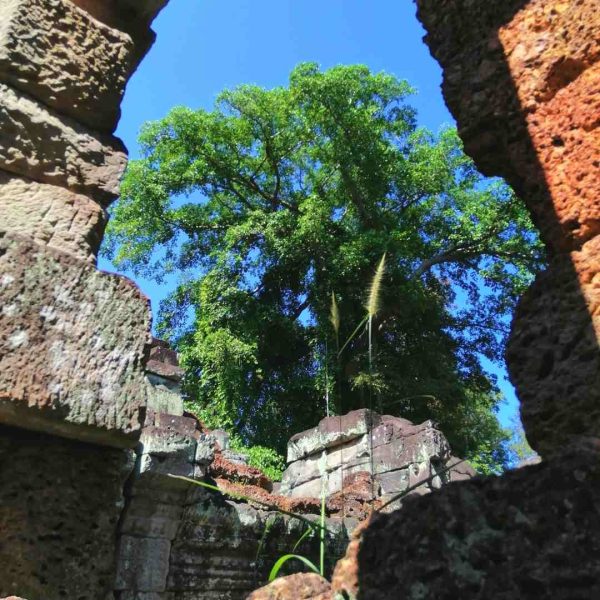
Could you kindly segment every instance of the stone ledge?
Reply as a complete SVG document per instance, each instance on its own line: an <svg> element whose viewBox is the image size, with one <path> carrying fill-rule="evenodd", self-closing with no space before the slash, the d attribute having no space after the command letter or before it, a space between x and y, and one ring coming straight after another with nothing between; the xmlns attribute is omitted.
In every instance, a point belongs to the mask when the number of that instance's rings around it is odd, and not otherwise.
<svg viewBox="0 0 600 600"><path fill-rule="evenodd" d="M0 422L111 446L128 447L135 445L140 433L140 412L145 403L144 352L149 341L150 315L148 301L134 284L125 278L98 272L92 266L69 255L34 243L17 235L0 233Z"/></svg>

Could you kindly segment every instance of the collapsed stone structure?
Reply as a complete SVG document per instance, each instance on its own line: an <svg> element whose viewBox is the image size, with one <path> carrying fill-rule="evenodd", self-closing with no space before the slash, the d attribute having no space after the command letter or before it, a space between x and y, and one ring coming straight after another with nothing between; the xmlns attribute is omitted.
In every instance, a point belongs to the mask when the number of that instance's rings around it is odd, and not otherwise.
<svg viewBox="0 0 600 600"><path fill-rule="evenodd" d="M345 415L325 418L314 428L293 436L288 443L287 460L288 466L282 477L279 493L293 497L311 496L318 497L322 494L322 481L326 482L325 492L327 496L343 493L361 474L366 482L366 490L373 500L385 503L414 487L418 494L426 493L447 483L475 476L475 472L469 464L451 455L449 444L443 434L429 420L417 426L405 419L386 415L379 415L367 409L359 409ZM353 509L351 496L346 511Z"/></svg>

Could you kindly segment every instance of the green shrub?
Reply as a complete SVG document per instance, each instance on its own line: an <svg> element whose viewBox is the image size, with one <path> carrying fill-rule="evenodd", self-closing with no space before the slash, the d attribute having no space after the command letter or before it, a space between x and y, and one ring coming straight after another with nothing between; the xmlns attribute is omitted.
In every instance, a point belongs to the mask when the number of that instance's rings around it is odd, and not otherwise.
<svg viewBox="0 0 600 600"><path fill-rule="evenodd" d="M273 481L280 481L285 467L285 458L278 453L274 449L259 445L248 447L238 440L232 437L231 444L232 449L247 456L249 465L259 469Z"/></svg>

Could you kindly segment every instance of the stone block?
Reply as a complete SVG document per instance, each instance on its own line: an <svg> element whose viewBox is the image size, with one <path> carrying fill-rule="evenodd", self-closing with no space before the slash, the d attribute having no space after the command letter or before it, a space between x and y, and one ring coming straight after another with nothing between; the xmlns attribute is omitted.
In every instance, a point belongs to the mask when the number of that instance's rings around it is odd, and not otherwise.
<svg viewBox="0 0 600 600"><path fill-rule="evenodd" d="M287 462L291 463L302 458L357 438L363 435L373 426L379 425L380 417L367 409L359 409L342 416L327 417L321 420L318 426L290 437L287 450Z"/></svg>
<svg viewBox="0 0 600 600"><path fill-rule="evenodd" d="M140 537L125 535L120 538L119 546L118 563L115 590L132 590L138 592L164 592L166 588L166 583L169 567L169 558L171 546L171 542L167 539Z"/></svg>
<svg viewBox="0 0 600 600"><path fill-rule="evenodd" d="M38 183L28 179L0 171L0 230L19 234L32 239L39 244L47 245L71 254L83 260L94 263L100 244L107 218L106 210L87 197L53 185Z"/></svg>
<svg viewBox="0 0 600 600"><path fill-rule="evenodd" d="M469 462L460 459L456 457L451 457L449 461L446 463L445 468L449 468L448 477L450 481L461 481L470 479L477 476L477 472L472 467ZM535 457L539 460L539 457Z"/></svg>
<svg viewBox="0 0 600 600"><path fill-rule="evenodd" d="M86 195L106 206L118 196L119 182L126 165L127 158L124 146L117 138L88 130L76 122L55 112L36 100L4 84L0 85L0 169L38 181L67 188L74 192Z"/></svg>
<svg viewBox="0 0 600 600"><path fill-rule="evenodd" d="M127 80L134 68L134 43L128 34L103 24L68 0L5 0L0 7L0 80L40 100L46 105L83 123L96 130L113 131L120 116L119 107Z"/></svg>
<svg viewBox="0 0 600 600"><path fill-rule="evenodd" d="M390 471L378 475L377 480L381 488L382 495L390 495L392 496L400 493L406 490L409 486L409 469L400 469L398 470Z"/></svg>
<svg viewBox="0 0 600 600"><path fill-rule="evenodd" d="M140 456L150 456L158 458L161 465L168 461L173 462L180 461L190 465L194 463L196 448L196 442L194 438L187 437L178 435L156 427L146 427L143 430L140 442Z"/></svg>
<svg viewBox="0 0 600 600"><path fill-rule="evenodd" d="M196 452L194 462L200 465L207 465L213 462L215 453L215 447L213 438L208 434L201 434L197 442Z"/></svg>
<svg viewBox="0 0 600 600"><path fill-rule="evenodd" d="M150 313L147 300L132 282L122 277L99 272L89 265L69 255L12 234L0 234L0 422L107 445L134 446L140 433L140 410L145 405L144 352L149 339Z"/></svg>
<svg viewBox="0 0 600 600"><path fill-rule="evenodd" d="M17 593L31 600L56 600L61 599L97 600L111 597L115 578L117 528L123 506L123 486L133 467L129 451L83 443L54 436L0 425L0 597Z"/></svg>
<svg viewBox="0 0 600 600"><path fill-rule="evenodd" d="M175 416L182 416L184 411L183 400L182 395L172 390L161 384L152 383L148 377L147 392L147 408L158 413L163 413Z"/></svg>
<svg viewBox="0 0 600 600"><path fill-rule="evenodd" d="M139 537L162 538L170 540L174 539L180 524L183 511L183 506L157 502L152 495L139 496L130 500L123 516L121 527L121 534Z"/></svg>

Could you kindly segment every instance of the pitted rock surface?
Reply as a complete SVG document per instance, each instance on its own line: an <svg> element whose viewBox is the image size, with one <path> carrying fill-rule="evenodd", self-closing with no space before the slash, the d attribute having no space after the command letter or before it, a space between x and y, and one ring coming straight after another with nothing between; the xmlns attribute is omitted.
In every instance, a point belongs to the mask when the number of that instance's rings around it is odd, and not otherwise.
<svg viewBox="0 0 600 600"><path fill-rule="evenodd" d="M481 478L448 486L438 493L406 499L402 510L375 518L363 532L359 550L347 554L354 562L354 570L347 565L347 573L358 573L359 597L365 600L427 599L446 600L464 599L581 600L600 597L600 470L596 455L585 459L578 455L509 472L501 477ZM348 576L346 580L334 578L334 592L352 585L353 578Z"/></svg>
<svg viewBox="0 0 600 600"><path fill-rule="evenodd" d="M588 441L598 445L600 416L600 353L597 348L600 334L600 236L584 244L581 250L553 260L548 270L540 275L519 303L507 355L511 376L519 391L522 417L529 442L545 457L560 456L567 445L587 445Z"/></svg>
<svg viewBox="0 0 600 600"><path fill-rule="evenodd" d="M0 171L0 231L12 232L27 237L40 244L47 245L77 257L85 261L95 264L107 218L106 210L89 198L60 187L35 182L28 179Z"/></svg>
<svg viewBox="0 0 600 600"><path fill-rule="evenodd" d="M127 80L134 67L133 61L134 45L130 35L100 23L83 10L66 0L5 0L0 7L0 78L12 86L40 100L48 106L97 130L113 131L120 114L119 106Z"/></svg>
<svg viewBox="0 0 600 600"><path fill-rule="evenodd" d="M87 195L105 206L118 196L119 182L126 165L126 151L120 140L111 136L96 133L67 118L63 117L32 98L0 82L0 169L38 181L68 188L74 192Z"/></svg>
<svg viewBox="0 0 600 600"><path fill-rule="evenodd" d="M522 403L522 413L533 447L545 456L562 452L565 441L599 436L598 375L600 363L598 311L599 305L597 277L600 272L597 237L600 232L600 35L600 16L594 1L515 0L499 3L465 0L418 0L419 15L429 33L425 39L444 69L443 94L459 125L459 132L468 152L487 175L503 175L525 201L549 249L550 265L521 303L514 320L508 354L508 367Z"/></svg>
<svg viewBox="0 0 600 600"><path fill-rule="evenodd" d="M331 587L328 581L316 573L299 573L278 578L268 585L254 592L248 596L247 600L288 600L292 598L299 600L324 600L331 597L329 593Z"/></svg>
<svg viewBox="0 0 600 600"><path fill-rule="evenodd" d="M120 514L123 507L123 485L134 464L129 451L101 447L10 427L0 426L0 587L0 597L17 593L31 600L57 600L61 598L91 600L106 598L112 591L114 580L114 547Z"/></svg>
<svg viewBox="0 0 600 600"><path fill-rule="evenodd" d="M145 382L142 363L149 336L150 318L147 301L133 283L123 278L98 272L91 266L71 256L6 233L0 241L0 420L5 423L114 446L134 446L141 428L140 410L145 404Z"/></svg>

